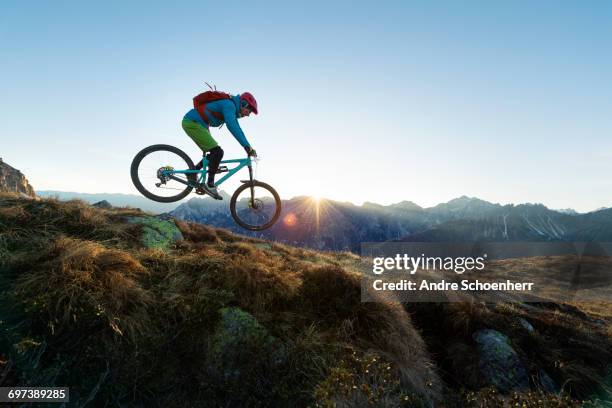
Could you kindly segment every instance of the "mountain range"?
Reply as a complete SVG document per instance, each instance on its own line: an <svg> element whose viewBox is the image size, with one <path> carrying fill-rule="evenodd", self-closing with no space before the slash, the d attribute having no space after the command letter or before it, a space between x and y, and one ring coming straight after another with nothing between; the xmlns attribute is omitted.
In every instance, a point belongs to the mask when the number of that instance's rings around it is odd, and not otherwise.
<svg viewBox="0 0 612 408"><path fill-rule="evenodd" d="M297 197L283 201L283 208L280 220L268 230L257 233L248 233L236 225L230 217L227 198L223 201L194 198L180 205L168 214L176 218L225 228L240 233L323 250L346 250L358 252L362 242L400 241L427 242L462 241L612 241L612 209L604 209L584 214L550 209L541 204L499 205L476 198L464 196L425 209L408 200L387 206L366 202L361 207L351 203L328 200L315 200L309 197Z"/></svg>

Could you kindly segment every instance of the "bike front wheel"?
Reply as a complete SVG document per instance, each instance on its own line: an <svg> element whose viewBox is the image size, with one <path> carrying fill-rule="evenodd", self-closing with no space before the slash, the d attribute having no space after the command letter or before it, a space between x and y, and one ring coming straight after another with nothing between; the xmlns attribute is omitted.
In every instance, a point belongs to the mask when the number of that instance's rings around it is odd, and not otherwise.
<svg viewBox="0 0 612 408"><path fill-rule="evenodd" d="M281 211L281 201L277 192L269 185L265 183L257 181L253 181L244 183L236 190L231 198L230 205L231 214L236 223L243 228L253 231L259 231L264 230L272 226L279 218Z"/></svg>
<svg viewBox="0 0 612 408"><path fill-rule="evenodd" d="M158 144L146 148L139 152L134 158L131 165L131 177L134 185L140 193L152 200L167 203L177 201L187 196L192 190L192 185L196 184L197 178L195 173L173 173L172 170L194 170L195 166L189 156L181 150L171 145Z"/></svg>

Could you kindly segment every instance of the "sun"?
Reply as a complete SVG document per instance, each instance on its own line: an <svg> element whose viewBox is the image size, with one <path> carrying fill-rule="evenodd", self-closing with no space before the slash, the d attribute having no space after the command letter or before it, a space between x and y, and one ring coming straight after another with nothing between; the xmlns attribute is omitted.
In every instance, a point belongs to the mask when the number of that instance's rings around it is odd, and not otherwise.
<svg viewBox="0 0 612 408"><path fill-rule="evenodd" d="M314 194L316 195L311 195L311 197L312 201L316 204L319 204L321 202L322 198L321 196Z"/></svg>
<svg viewBox="0 0 612 408"><path fill-rule="evenodd" d="M284 224L289 227L292 227L296 225L297 221L297 217L292 213L288 213L283 219Z"/></svg>

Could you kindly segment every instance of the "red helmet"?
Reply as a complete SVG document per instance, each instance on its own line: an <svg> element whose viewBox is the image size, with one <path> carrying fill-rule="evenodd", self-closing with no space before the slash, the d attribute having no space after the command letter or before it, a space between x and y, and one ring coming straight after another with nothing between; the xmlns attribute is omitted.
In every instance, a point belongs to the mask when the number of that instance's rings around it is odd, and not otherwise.
<svg viewBox="0 0 612 408"><path fill-rule="evenodd" d="M243 92L240 96L241 101L243 101L247 102L251 109L255 114L258 114L257 104L256 100L252 94L248 92Z"/></svg>

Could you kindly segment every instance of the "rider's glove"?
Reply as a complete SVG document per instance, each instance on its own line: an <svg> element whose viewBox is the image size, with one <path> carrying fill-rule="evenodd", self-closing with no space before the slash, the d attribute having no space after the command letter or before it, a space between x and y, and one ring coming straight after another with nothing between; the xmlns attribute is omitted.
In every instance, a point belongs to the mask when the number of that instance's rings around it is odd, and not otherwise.
<svg viewBox="0 0 612 408"><path fill-rule="evenodd" d="M250 147L246 147L245 149L248 155L248 156L257 157L257 153L256 152L253 148L249 146Z"/></svg>

